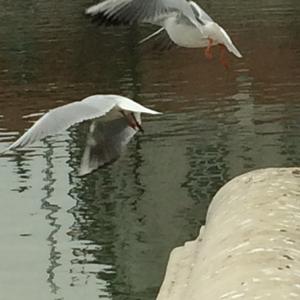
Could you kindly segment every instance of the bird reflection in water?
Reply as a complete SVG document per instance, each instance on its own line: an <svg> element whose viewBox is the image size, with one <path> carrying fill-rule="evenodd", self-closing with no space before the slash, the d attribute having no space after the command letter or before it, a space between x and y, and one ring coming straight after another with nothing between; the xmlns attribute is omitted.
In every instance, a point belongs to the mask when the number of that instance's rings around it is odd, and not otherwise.
<svg viewBox="0 0 300 300"><path fill-rule="evenodd" d="M137 131L130 126L127 119L121 116L112 120L94 120L90 126L83 155L81 161L79 172L79 176L86 175L102 167L112 163L119 158L129 142L133 137ZM140 123L140 117L138 121L134 116L132 118ZM138 126L142 129L141 125Z"/></svg>

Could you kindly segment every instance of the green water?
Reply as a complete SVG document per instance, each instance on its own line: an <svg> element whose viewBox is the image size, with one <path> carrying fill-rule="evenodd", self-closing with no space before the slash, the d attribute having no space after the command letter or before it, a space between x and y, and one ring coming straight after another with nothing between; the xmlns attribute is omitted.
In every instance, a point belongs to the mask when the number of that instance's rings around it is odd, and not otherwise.
<svg viewBox="0 0 300 300"><path fill-rule="evenodd" d="M271 166L297 166L300 159L300 18L300 1L258 1L203 1L202 5L230 34L244 57L240 60L230 56L230 69L227 73L218 61L218 48L214 50L214 60L206 61L202 49L177 49L164 53L136 47L137 41L155 29L147 26L131 28L99 28L89 22L81 13L92 1L0 1L0 151L37 119L22 117L44 112L53 107L74 101L96 93L116 93L128 96L151 108L165 112L160 116L147 116L143 117L145 133L136 135L122 158L113 165L82 178L77 176L87 127L83 124L25 149L17 154L9 154L0 158L0 258L0 300L88 299L147 300L154 299L162 280L170 250L197 236L200 225L204 223L207 206L218 189L232 177L255 168Z"/></svg>

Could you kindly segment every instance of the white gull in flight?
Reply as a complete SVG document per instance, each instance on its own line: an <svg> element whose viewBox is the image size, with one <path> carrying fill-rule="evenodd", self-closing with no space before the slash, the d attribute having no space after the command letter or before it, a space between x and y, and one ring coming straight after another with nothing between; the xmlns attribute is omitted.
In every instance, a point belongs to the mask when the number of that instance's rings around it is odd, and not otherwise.
<svg viewBox="0 0 300 300"><path fill-rule="evenodd" d="M2 153L24 147L51 135L57 134L75 124L88 120L93 120L90 126L85 149L81 162L79 175L85 175L98 168L114 161L119 157L126 146L138 130L143 131L141 124L141 113L152 114L160 114L159 112L145 107L128 98L117 95L93 95L82 100L61 106L51 110L34 123L34 125L6 149Z"/></svg>
<svg viewBox="0 0 300 300"><path fill-rule="evenodd" d="M152 38L161 34L167 33L168 38L176 45L189 48L198 48L205 47L205 55L208 59L212 58L211 46L220 45L220 62L228 69L228 63L225 56L225 49L234 54L236 57L241 58L242 56L238 49L237 49L224 29L215 22L199 5L192 1L182 0L106 0L90 7L85 11L87 15L92 17L94 21L100 24L113 24L111 25L142 23L148 23L160 26L161 28L141 41L144 42Z"/></svg>

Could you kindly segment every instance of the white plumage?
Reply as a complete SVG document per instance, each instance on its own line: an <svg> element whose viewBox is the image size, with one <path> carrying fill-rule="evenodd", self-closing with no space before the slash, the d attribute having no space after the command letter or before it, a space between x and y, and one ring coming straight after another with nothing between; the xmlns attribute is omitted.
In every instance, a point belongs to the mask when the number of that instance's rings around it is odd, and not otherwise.
<svg viewBox="0 0 300 300"><path fill-rule="evenodd" d="M75 124L86 120L93 119L88 136L85 152L82 161L80 175L83 175L100 166L115 160L133 136L141 127L141 113L154 114L159 114L159 112L149 109L139 104L128 98L116 95L93 95L82 100L58 107L51 110L40 118L35 124L16 141L3 151L4 152L29 145L50 135L56 134ZM94 163L88 161L92 159Z"/></svg>
<svg viewBox="0 0 300 300"><path fill-rule="evenodd" d="M131 24L136 22L143 23L149 23L161 26L161 28L149 36L142 40L142 42L146 41L162 33L164 29L173 43L182 47L194 48L203 47L208 47L207 52L207 57L211 56L210 47L217 44L225 46L229 52L233 53L237 57L242 57L241 53L237 49L224 29L215 22L199 5L192 1L180 0L106 0L87 9L86 14L91 16L100 23L117 24Z"/></svg>

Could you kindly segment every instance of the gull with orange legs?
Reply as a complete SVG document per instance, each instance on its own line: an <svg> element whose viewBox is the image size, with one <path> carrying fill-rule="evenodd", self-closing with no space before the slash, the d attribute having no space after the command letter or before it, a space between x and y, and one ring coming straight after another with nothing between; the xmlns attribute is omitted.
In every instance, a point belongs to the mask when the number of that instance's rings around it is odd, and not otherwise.
<svg viewBox="0 0 300 300"><path fill-rule="evenodd" d="M119 157L137 131L143 131L141 124L141 114L160 114L159 112L145 107L130 99L119 95L94 95L81 100L52 109L35 122L33 126L18 139L2 152L2 154L10 150L14 150L27 146L45 138L50 135L56 134L65 130L76 123L80 123L87 120L92 120L87 137L86 145L80 166L79 175L85 175L98 168L114 161Z"/></svg>
<svg viewBox="0 0 300 300"><path fill-rule="evenodd" d="M96 22L100 24L113 25L118 25L123 24L130 25L136 23L148 23L160 26L158 30L143 39L140 43L145 42L153 38L162 35L168 38L171 43L180 47L195 48L200 48L205 47L205 55L208 59L212 58L211 48L216 45L220 45L220 62L228 69L228 63L225 54L225 49L234 54L236 57L241 58L241 54L235 46L226 31L211 18L199 5L192 1L182 0L105 0L86 9L85 13L89 16Z"/></svg>

